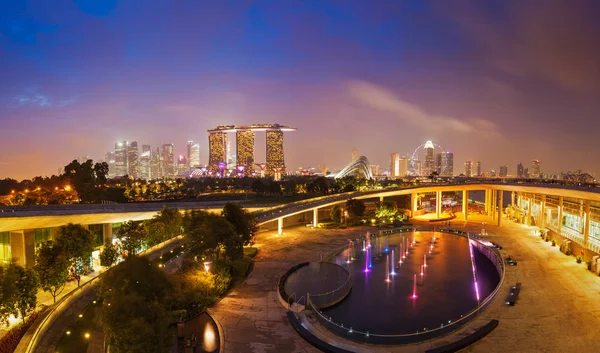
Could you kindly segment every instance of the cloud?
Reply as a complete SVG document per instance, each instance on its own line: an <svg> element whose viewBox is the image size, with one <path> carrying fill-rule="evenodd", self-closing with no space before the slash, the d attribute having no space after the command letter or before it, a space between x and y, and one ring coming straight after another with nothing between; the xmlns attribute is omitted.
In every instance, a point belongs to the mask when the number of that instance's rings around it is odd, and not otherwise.
<svg viewBox="0 0 600 353"><path fill-rule="evenodd" d="M450 130L454 132L465 133L472 133L477 131L479 133L498 133L497 127L493 122L483 119L462 119L444 115L440 115L429 113L419 106L402 100L389 90L375 84L364 81L354 80L348 83L348 89L352 97L364 105L373 109L391 113L396 117L414 125L429 129L444 130Z"/></svg>

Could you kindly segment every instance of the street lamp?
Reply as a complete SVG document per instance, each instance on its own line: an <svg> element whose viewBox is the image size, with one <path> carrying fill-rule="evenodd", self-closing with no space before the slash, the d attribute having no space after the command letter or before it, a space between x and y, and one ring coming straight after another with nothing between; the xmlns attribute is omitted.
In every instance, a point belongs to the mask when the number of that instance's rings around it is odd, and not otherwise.
<svg viewBox="0 0 600 353"><path fill-rule="evenodd" d="M209 261L207 261L203 263L204 265L205 273L207 277L209 272L211 262Z"/></svg>

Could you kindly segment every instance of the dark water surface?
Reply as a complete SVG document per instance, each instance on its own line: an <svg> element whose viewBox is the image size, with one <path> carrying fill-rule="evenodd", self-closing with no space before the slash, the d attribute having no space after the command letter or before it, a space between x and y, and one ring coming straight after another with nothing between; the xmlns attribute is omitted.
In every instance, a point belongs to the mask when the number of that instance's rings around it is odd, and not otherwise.
<svg viewBox="0 0 600 353"><path fill-rule="evenodd" d="M350 270L354 277L352 291L344 300L335 306L324 310L324 315L332 317L332 321L358 331L382 334L404 334L438 327L442 324L447 325L449 320L454 321L478 306L468 239L457 235L436 232L436 240L432 253L427 253L433 237L433 232L416 232L414 236L417 244L409 250L409 254L402 264L394 270L398 273L391 277L391 282L386 282L386 256L391 263L391 250L394 249L394 262L398 265L399 245L406 236L412 241L413 233L407 233L378 238L372 242L372 269L365 273L366 257L361 244L356 252L356 260L351 263ZM481 302L492 292L499 281L499 276L493 264L475 248L473 248L480 299ZM417 272L417 281L421 282L420 267L423 263L425 254L427 254L427 265L422 283L417 284L417 298L413 300L413 275ZM341 253L335 262L342 263L347 259L347 253ZM388 244L389 253L383 252ZM380 248L383 253L380 257Z"/></svg>

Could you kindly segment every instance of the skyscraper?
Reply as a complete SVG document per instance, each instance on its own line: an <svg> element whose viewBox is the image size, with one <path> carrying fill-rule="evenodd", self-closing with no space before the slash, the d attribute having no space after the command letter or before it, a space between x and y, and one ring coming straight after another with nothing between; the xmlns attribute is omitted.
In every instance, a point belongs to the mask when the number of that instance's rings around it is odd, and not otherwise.
<svg viewBox="0 0 600 353"><path fill-rule="evenodd" d="M475 167L476 173L475 175L479 177L482 176L481 167L481 161L480 163L479 161L475 163Z"/></svg>
<svg viewBox="0 0 600 353"><path fill-rule="evenodd" d="M163 167L162 162L162 158L161 151L160 147L156 147L152 153L151 154L151 175L152 179L159 179L164 177L162 167Z"/></svg>
<svg viewBox="0 0 600 353"><path fill-rule="evenodd" d="M358 149L354 148L353 147L352 154L352 161L355 161L359 159L360 155Z"/></svg>
<svg viewBox="0 0 600 353"><path fill-rule="evenodd" d="M442 169L440 174L443 176L453 176L453 164L454 166L453 159L453 153L451 152L445 152L443 153L442 154Z"/></svg>
<svg viewBox="0 0 600 353"><path fill-rule="evenodd" d="M176 171L175 176L179 177L188 176L190 172L189 163L186 157L180 154L177 158Z"/></svg>
<svg viewBox="0 0 600 353"><path fill-rule="evenodd" d="M146 180L152 180L151 165L151 145L142 145L142 152L139 159L139 178Z"/></svg>
<svg viewBox="0 0 600 353"><path fill-rule="evenodd" d="M423 174L420 175L430 176L429 175L437 170L435 163L434 154L434 146L432 142L433 141L427 141L425 144L424 148L425 154L425 159L423 169Z"/></svg>
<svg viewBox="0 0 600 353"><path fill-rule="evenodd" d="M192 170L197 167L200 166L200 148L199 144L195 143L192 141L188 141L187 144L187 159L189 163L189 169Z"/></svg>
<svg viewBox="0 0 600 353"><path fill-rule="evenodd" d="M254 170L254 146L255 132L251 130L238 130L236 133L236 148L237 166L238 168L243 167L244 173L246 175L250 175ZM283 135L281 137L283 140Z"/></svg>
<svg viewBox="0 0 600 353"><path fill-rule="evenodd" d="M522 178L525 177L524 168L521 162L517 166L517 176L518 178Z"/></svg>
<svg viewBox="0 0 600 353"><path fill-rule="evenodd" d="M127 172L129 176L135 179L138 179L139 167L138 154L139 154L137 141L131 141L127 143Z"/></svg>
<svg viewBox="0 0 600 353"><path fill-rule="evenodd" d="M127 145L126 141L120 141L115 143L115 153L114 151L115 159L115 172L114 176L119 177L124 176L128 173L128 169L127 160L128 162L127 153Z"/></svg>
<svg viewBox="0 0 600 353"><path fill-rule="evenodd" d="M174 177L176 173L174 161L174 144L163 144L161 153L162 171L163 177L169 178Z"/></svg>
<svg viewBox="0 0 600 353"><path fill-rule="evenodd" d="M266 144L267 174L277 174L278 169L281 173L285 172L284 150L283 147L283 131L279 130L268 130L266 133Z"/></svg>
<svg viewBox="0 0 600 353"><path fill-rule="evenodd" d="M213 171L218 171L219 169L218 164L221 162L226 162L227 146L227 133L223 131L215 130L209 130L209 168Z"/></svg>
<svg viewBox="0 0 600 353"><path fill-rule="evenodd" d="M532 164L531 173L531 177L534 178L539 178L541 177L540 166L540 161L538 160L533 160Z"/></svg>
<svg viewBox="0 0 600 353"><path fill-rule="evenodd" d="M390 157L390 165L389 169L390 177L396 177L400 176L400 157L399 153L392 153Z"/></svg>
<svg viewBox="0 0 600 353"><path fill-rule="evenodd" d="M115 152L107 152L105 156L105 161L108 165L109 169L109 172L107 176L111 178L116 176L115 163Z"/></svg>
<svg viewBox="0 0 600 353"><path fill-rule="evenodd" d="M408 160L406 156L402 156L399 161L399 175L400 177L404 177L408 175Z"/></svg>
<svg viewBox="0 0 600 353"><path fill-rule="evenodd" d="M466 161L465 164L465 176L468 177L472 177L472 170L473 164L472 166L472 161Z"/></svg>
<svg viewBox="0 0 600 353"><path fill-rule="evenodd" d="M434 171L438 173L438 175L441 175L444 168L443 165L443 153L436 153L434 156Z"/></svg>
<svg viewBox="0 0 600 353"><path fill-rule="evenodd" d="M499 177L506 177L507 175L507 166L505 165L501 166L500 165L499 172Z"/></svg>
<svg viewBox="0 0 600 353"><path fill-rule="evenodd" d="M379 165L375 165L371 164L370 167L372 175L375 176L379 175Z"/></svg>

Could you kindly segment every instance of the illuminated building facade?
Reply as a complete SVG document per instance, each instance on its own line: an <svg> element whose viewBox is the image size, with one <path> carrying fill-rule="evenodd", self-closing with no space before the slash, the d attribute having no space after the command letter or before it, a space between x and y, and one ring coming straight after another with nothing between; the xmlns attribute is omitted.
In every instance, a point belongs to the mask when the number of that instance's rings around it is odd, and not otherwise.
<svg viewBox="0 0 600 353"><path fill-rule="evenodd" d="M174 177L176 173L174 161L174 144L162 144L161 158L162 172L162 177L166 178L170 178Z"/></svg>
<svg viewBox="0 0 600 353"><path fill-rule="evenodd" d="M479 161L475 163L475 172L476 172L475 176L482 176L481 167L481 161L480 163Z"/></svg>
<svg viewBox="0 0 600 353"><path fill-rule="evenodd" d="M221 162L226 162L227 131L219 131L209 130L209 169L212 171L218 171L219 169L218 164Z"/></svg>
<svg viewBox="0 0 600 353"><path fill-rule="evenodd" d="M517 176L518 178L522 178L525 177L524 168L521 162L517 166Z"/></svg>
<svg viewBox="0 0 600 353"><path fill-rule="evenodd" d="M540 166L540 161L538 160L533 160L532 164L531 173L531 177L534 178L539 178L541 177Z"/></svg>
<svg viewBox="0 0 600 353"><path fill-rule="evenodd" d="M400 177L404 177L408 175L408 161L407 156L402 156L399 161L399 175Z"/></svg>
<svg viewBox="0 0 600 353"><path fill-rule="evenodd" d="M473 164L472 161L466 161L465 164L465 176L467 177L471 177L473 176L472 173Z"/></svg>
<svg viewBox="0 0 600 353"><path fill-rule="evenodd" d="M500 166L499 171L499 177L507 177L507 167L505 164L504 166Z"/></svg>
<svg viewBox="0 0 600 353"><path fill-rule="evenodd" d="M396 177L400 176L400 157L399 153L392 153L390 157L390 167L389 172L390 177Z"/></svg>
<svg viewBox="0 0 600 353"><path fill-rule="evenodd" d="M127 142L127 175L135 179L139 177L139 166L138 153L139 155L138 145L137 141Z"/></svg>
<svg viewBox="0 0 600 353"><path fill-rule="evenodd" d="M275 130L276 131L266 131L266 145L267 173L272 175L285 172L284 152L283 145L283 132Z"/></svg>
<svg viewBox="0 0 600 353"><path fill-rule="evenodd" d="M126 141L120 141L115 143L115 171L114 176L118 177L126 175L128 171L127 160L127 145Z"/></svg>
<svg viewBox="0 0 600 353"><path fill-rule="evenodd" d="M189 170L191 170L199 166L200 166L200 147L198 143L194 143L193 141L188 141L187 144L187 159L189 163Z"/></svg>
<svg viewBox="0 0 600 353"><path fill-rule="evenodd" d="M152 179L158 179L163 177L162 167L161 152L160 148L158 147L157 146L151 154L151 175Z"/></svg>
<svg viewBox="0 0 600 353"><path fill-rule="evenodd" d="M248 176L254 171L254 141L255 135L254 131L250 130L238 130L236 133L236 145L237 167L244 167L243 170L244 174Z"/></svg>
<svg viewBox="0 0 600 353"><path fill-rule="evenodd" d="M109 170L108 177L111 178L116 176L115 163L115 152L107 152L105 156L105 161L108 165L109 166ZM63 172L59 173L60 174Z"/></svg>
<svg viewBox="0 0 600 353"><path fill-rule="evenodd" d="M435 165L434 152L434 146L432 142L431 141L427 141L424 148L425 155L425 159L423 167L423 173L425 174L419 174L422 175L428 176L432 173L437 171L437 169Z"/></svg>
<svg viewBox="0 0 600 353"><path fill-rule="evenodd" d="M152 178L151 169L151 145L142 145L142 152L139 159L139 177L146 180L150 180Z"/></svg>

